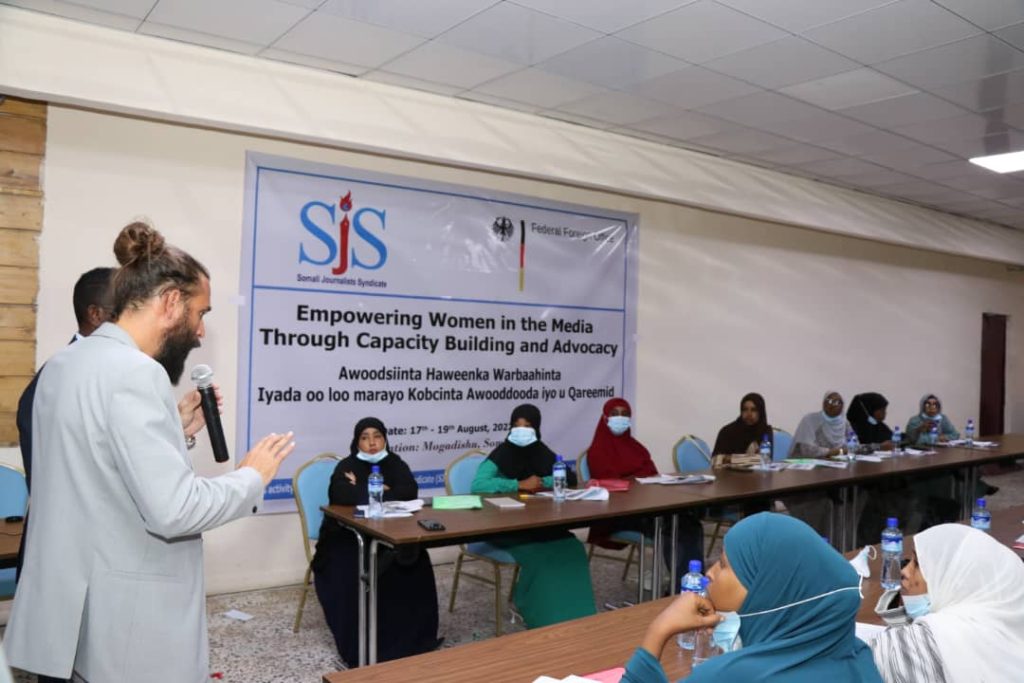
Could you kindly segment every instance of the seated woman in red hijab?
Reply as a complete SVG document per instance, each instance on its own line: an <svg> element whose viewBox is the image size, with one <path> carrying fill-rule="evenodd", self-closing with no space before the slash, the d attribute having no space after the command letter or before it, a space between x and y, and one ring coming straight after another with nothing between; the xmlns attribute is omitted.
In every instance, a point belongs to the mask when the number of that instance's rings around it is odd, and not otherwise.
<svg viewBox="0 0 1024 683"><path fill-rule="evenodd" d="M632 436L631 408L628 402L621 398L612 398L605 403L602 415L597 424L592 442L587 451L587 461L591 479L622 479L657 475L658 471L647 449ZM696 559L703 561L703 528L697 517L688 513L679 513L679 537L677 541L677 582L685 571L688 561ZM608 537L615 531L630 530L651 532L651 524L637 521L603 523L592 526L588 542L607 548L622 548L621 544L617 544ZM670 564L671 550L670 539L666 536L663 543L666 565ZM671 535L671 524L663 524L665 534Z"/></svg>

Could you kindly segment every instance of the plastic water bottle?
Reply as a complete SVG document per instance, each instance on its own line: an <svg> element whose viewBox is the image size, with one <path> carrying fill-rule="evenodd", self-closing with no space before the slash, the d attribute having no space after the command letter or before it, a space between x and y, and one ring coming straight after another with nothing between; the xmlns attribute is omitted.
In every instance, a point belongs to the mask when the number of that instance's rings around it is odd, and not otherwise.
<svg viewBox="0 0 1024 683"><path fill-rule="evenodd" d="M903 537L902 531L898 528L898 518L892 517L887 519L887 526L883 531L881 537L882 560L881 585L884 590L896 589L900 588L901 584Z"/></svg>
<svg viewBox="0 0 1024 683"><path fill-rule="evenodd" d="M695 643L693 661L693 666L703 663L708 659L721 653L721 650L715 645L712 634L712 629L705 628L695 632ZM701 580L701 593L702 597L707 597L707 587L709 583L709 578L705 576Z"/></svg>
<svg viewBox="0 0 1024 683"><path fill-rule="evenodd" d="M557 455L552 471L553 493L554 501L559 502L564 501L566 497L567 477L566 466L561 455Z"/></svg>
<svg viewBox="0 0 1024 683"><path fill-rule="evenodd" d="M849 430L847 434L847 439L846 444L848 460L853 461L859 449L860 444L859 439L855 431Z"/></svg>
<svg viewBox="0 0 1024 683"><path fill-rule="evenodd" d="M681 578L681 593L686 592L691 592L700 594L703 589L702 584L702 562L699 560L690 560L688 566L688 572ZM688 650L694 650L695 646L695 633L691 631L677 634L677 644L682 648Z"/></svg>
<svg viewBox="0 0 1024 683"><path fill-rule="evenodd" d="M985 498L982 498L977 500L971 515L971 527L981 530L987 533L990 531L991 521L991 514L987 507Z"/></svg>
<svg viewBox="0 0 1024 683"><path fill-rule="evenodd" d="M901 455L903 451L901 443L902 441L902 435L900 427L898 425L894 427L892 436L893 446L893 455Z"/></svg>
<svg viewBox="0 0 1024 683"><path fill-rule="evenodd" d="M932 420L929 430L929 434L928 441L930 445L934 447L938 443L939 439L939 426L938 421Z"/></svg>
<svg viewBox="0 0 1024 683"><path fill-rule="evenodd" d="M975 427L973 419L968 419L964 433L966 447L971 449L974 445L975 435Z"/></svg>
<svg viewBox="0 0 1024 683"><path fill-rule="evenodd" d="M772 462L772 444L768 437L767 433L761 441L759 449L760 461L761 467L764 469L768 469Z"/></svg>
<svg viewBox="0 0 1024 683"><path fill-rule="evenodd" d="M384 506L383 502L384 482L378 465L373 465L368 480L368 501L367 518L372 519L382 519L384 516Z"/></svg>

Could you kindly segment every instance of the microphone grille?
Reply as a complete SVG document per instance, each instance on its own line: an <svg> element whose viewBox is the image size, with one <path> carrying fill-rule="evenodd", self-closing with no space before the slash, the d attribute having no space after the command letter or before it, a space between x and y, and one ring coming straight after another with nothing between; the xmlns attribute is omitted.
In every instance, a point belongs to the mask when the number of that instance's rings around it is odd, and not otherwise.
<svg viewBox="0 0 1024 683"><path fill-rule="evenodd" d="M204 364L200 364L195 366L191 372L191 380L199 387L205 387L210 385L214 374L210 366Z"/></svg>

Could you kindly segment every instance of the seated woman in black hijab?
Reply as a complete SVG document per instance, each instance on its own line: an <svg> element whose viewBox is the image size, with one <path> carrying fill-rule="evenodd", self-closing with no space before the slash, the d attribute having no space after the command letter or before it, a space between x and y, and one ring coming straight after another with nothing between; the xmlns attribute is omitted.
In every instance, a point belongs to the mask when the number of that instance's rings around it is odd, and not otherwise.
<svg viewBox="0 0 1024 683"><path fill-rule="evenodd" d="M885 424L888 402L883 395L873 392L869 392L855 395L850 403L847 413L847 419L857 435L860 444L870 447L872 451L879 450L887 451L893 449L892 430Z"/></svg>
<svg viewBox="0 0 1024 683"><path fill-rule="evenodd" d="M733 455L743 454L756 455L762 440L767 436L774 449L774 432L767 420L765 401L760 394L751 392L742 397L740 414L737 419L721 428L714 444L712 456L722 456L719 463L724 464Z"/></svg>
<svg viewBox="0 0 1024 683"><path fill-rule="evenodd" d="M539 530L510 538L492 539L491 543L507 550L521 567L513 598L516 608L529 628L544 626L596 613L588 560L582 544L570 532ZM538 408L528 403L517 407L511 415L509 436L479 466L471 488L474 494L533 492L552 486L551 474L556 455L540 440L541 415ZM569 486L576 486L575 473L567 472Z"/></svg>
<svg viewBox="0 0 1024 683"><path fill-rule="evenodd" d="M437 648L438 611L435 581L430 559L425 549L403 547L399 552L383 548L378 561L378 661L385 661L427 652ZM325 516L312 565L316 592L341 657L350 668L358 666L358 592L359 577L356 539L352 533ZM417 498L418 487L410 468L397 454L389 452L386 427L378 418L368 417L359 421L355 427L349 456L338 463L331 478L328 501L333 505L364 505L368 503L367 481L373 465L379 466L384 482L384 500L412 500Z"/></svg>

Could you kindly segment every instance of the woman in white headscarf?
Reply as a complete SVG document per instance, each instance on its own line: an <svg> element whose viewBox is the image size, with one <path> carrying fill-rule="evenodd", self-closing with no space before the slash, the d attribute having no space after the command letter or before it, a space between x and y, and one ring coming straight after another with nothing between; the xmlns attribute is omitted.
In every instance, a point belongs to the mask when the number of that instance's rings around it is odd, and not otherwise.
<svg viewBox="0 0 1024 683"><path fill-rule="evenodd" d="M839 454L844 444L848 431L852 429L849 423L843 415L844 401L838 391L828 391L823 397L822 410L807 414L801 420L794 435L788 457L825 457Z"/></svg>
<svg viewBox="0 0 1024 683"><path fill-rule="evenodd" d="M788 457L800 457L821 458L837 455L842 452L847 432L851 428L843 413L844 401L838 391L827 391L824 396L821 410L807 414L801 420L795 432ZM829 536L833 505L825 495L817 492L790 496L781 500L792 515L802 520L811 526L822 536Z"/></svg>
<svg viewBox="0 0 1024 683"><path fill-rule="evenodd" d="M910 624L890 627L871 643L876 664L886 683L974 683L1021 680L1024 675L1024 564L1014 552L983 532L961 524L942 524L917 534L914 539L915 552L902 574L902 602Z"/></svg>

